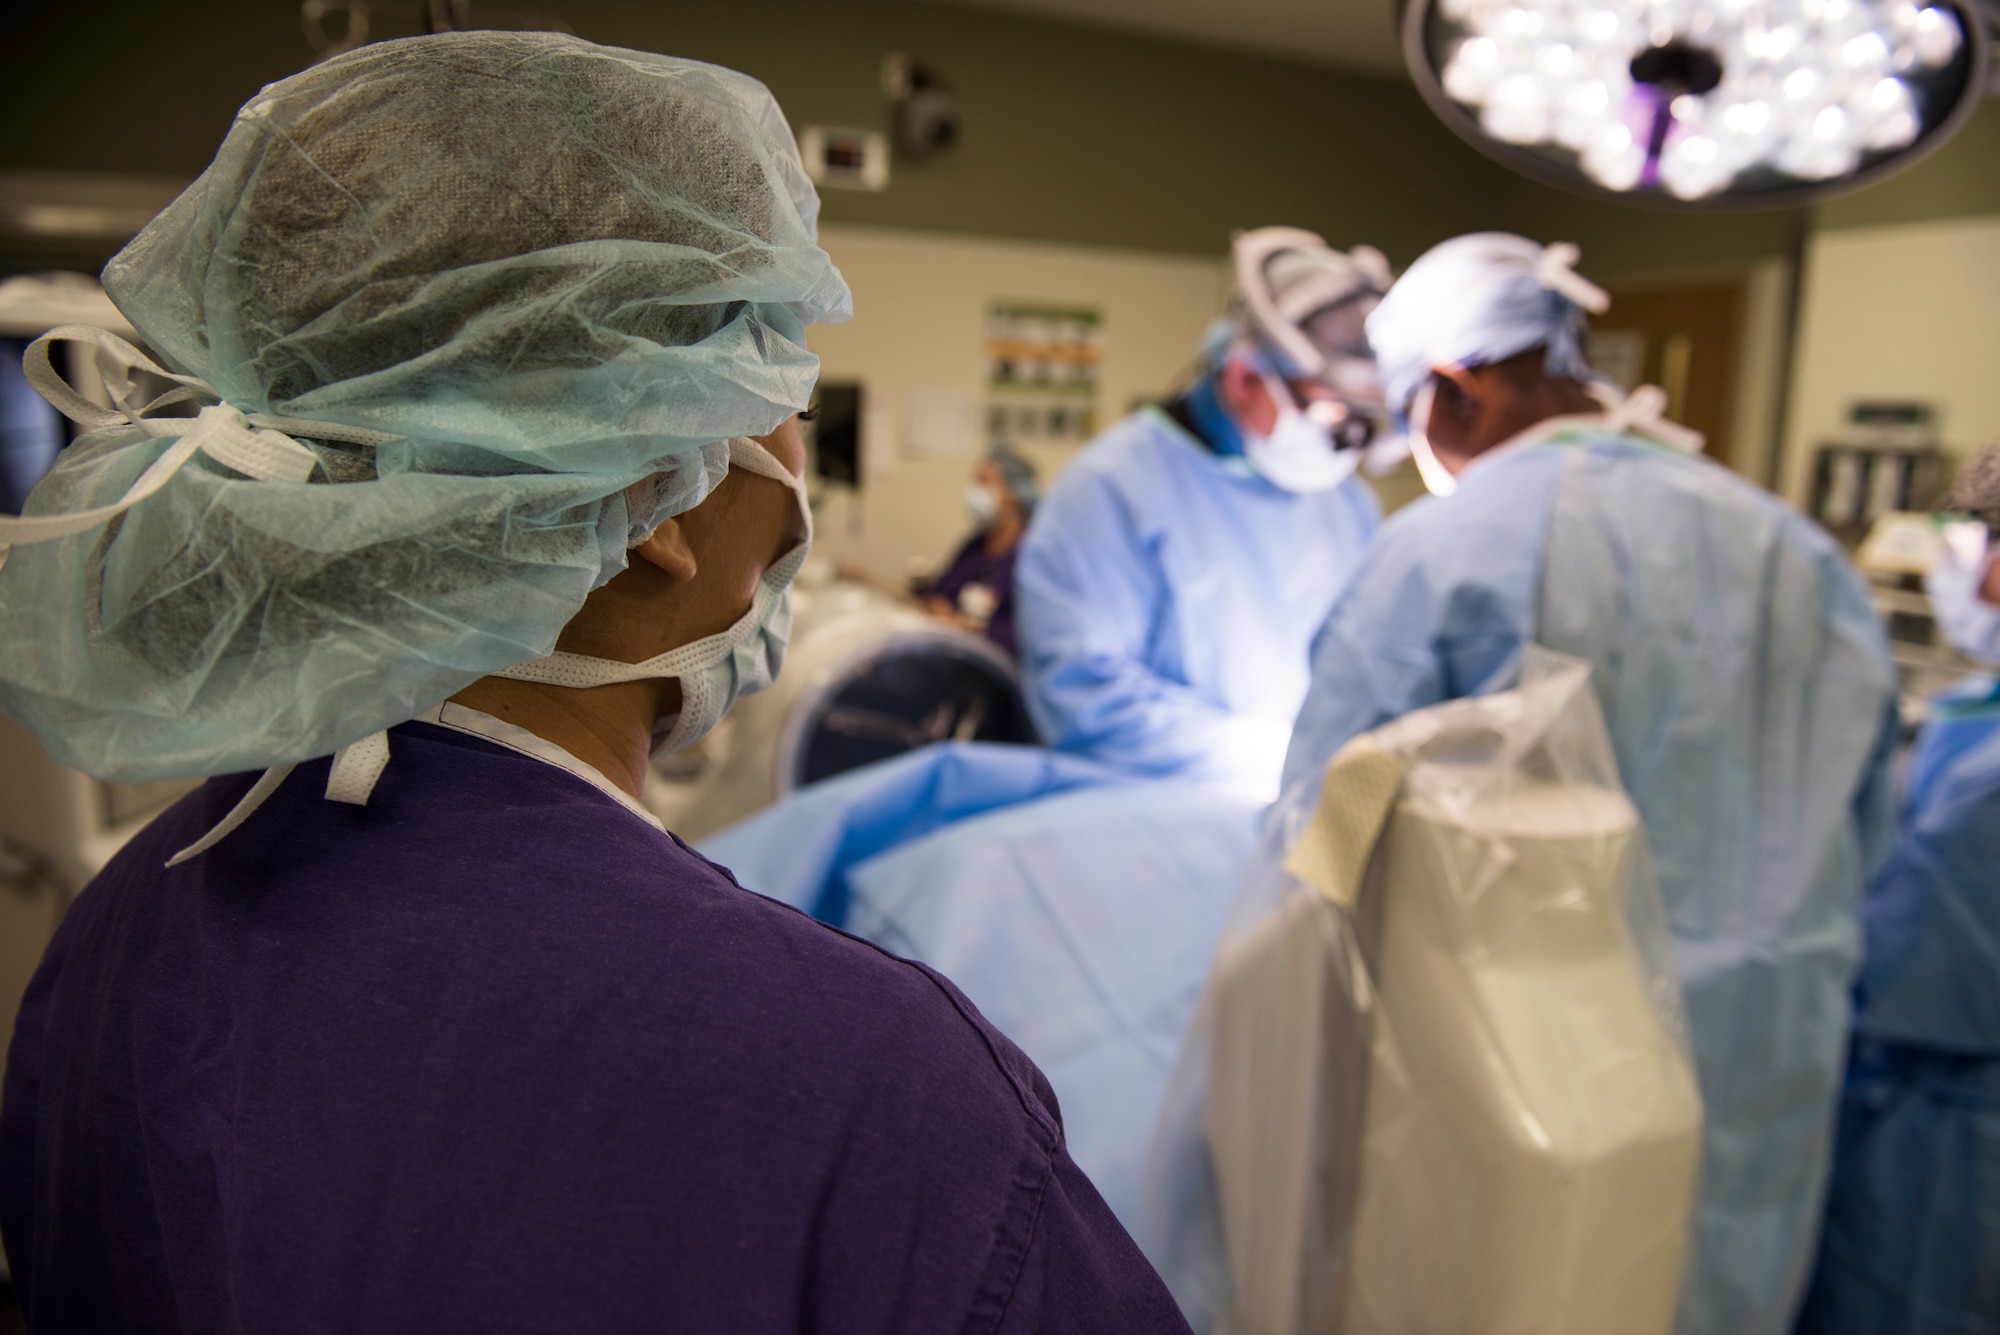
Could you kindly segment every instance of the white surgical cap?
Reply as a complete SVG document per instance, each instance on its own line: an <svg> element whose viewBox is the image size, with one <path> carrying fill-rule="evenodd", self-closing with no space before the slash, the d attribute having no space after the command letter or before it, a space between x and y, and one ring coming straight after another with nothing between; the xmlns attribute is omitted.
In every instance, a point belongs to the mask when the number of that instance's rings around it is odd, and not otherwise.
<svg viewBox="0 0 2000 1335"><path fill-rule="evenodd" d="M157 491L94 531L16 549L0 572L0 705L35 731L59 759L105 778L135 780L246 769L317 757L416 714L488 672L546 655L587 594L623 568L627 546L662 518L698 503L726 471L728 438L767 433L806 404L818 370L804 326L848 317L849 291L815 238L817 203L783 116L763 85L726 69L546 35L480 31L365 46L268 87L242 109L210 168L106 267L105 286L123 314L175 370L204 380L227 410L368 429L394 438L359 446L295 430L319 459L311 480L257 479L198 452ZM70 448L30 499L27 514L67 514L117 502L185 430L157 419L96 432Z"/></svg>
<svg viewBox="0 0 2000 1335"><path fill-rule="evenodd" d="M1503 233L1477 233L1458 237L1433 247L1406 270L1367 319L1367 328L1391 410L1405 414L1416 392L1434 369L1491 364L1539 346L1547 346L1547 370L1553 376L1583 380L1590 374L1580 344L1584 310L1601 311L1609 304L1605 294L1573 271L1577 250L1567 245L1544 246L1522 237Z"/></svg>

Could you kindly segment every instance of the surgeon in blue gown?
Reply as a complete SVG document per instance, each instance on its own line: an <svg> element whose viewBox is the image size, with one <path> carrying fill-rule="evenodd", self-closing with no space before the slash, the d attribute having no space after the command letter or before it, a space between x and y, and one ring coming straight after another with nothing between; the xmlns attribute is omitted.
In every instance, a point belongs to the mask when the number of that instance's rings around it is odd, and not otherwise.
<svg viewBox="0 0 2000 1335"><path fill-rule="evenodd" d="M1867 954L1856 992L1854 1031L1818 1267L1799 1335L1961 1335L2000 1330L2000 679L2000 565L1988 548L2000 521L2000 444L1962 472L1946 505L1973 518L1953 526L1927 581L1940 629L1949 642L1988 669L1938 696L1911 757L1893 854L1871 885L1863 910Z"/></svg>
<svg viewBox="0 0 2000 1335"><path fill-rule="evenodd" d="M1574 249L1479 233L1434 247L1405 273L1367 322L1391 410L1403 416L1432 496L1393 516L1315 643L1311 683L1285 763L1286 794L1312 787L1343 742L1416 708L1510 686L1531 641L1590 661L1623 780L1644 817L1677 948L1706 1114L1702 1204L1686 1318L1704 1335L1774 1335L1788 1329L1807 1280L1831 1143L1851 984L1859 956L1858 896L1889 835L1886 773L1894 676L1884 636L1858 577L1826 535L1772 496L1687 450L1686 430L1657 419L1658 391L1615 404L1593 387L1579 345L1584 309L1604 309L1606 296L1573 271Z"/></svg>
<svg viewBox="0 0 2000 1335"><path fill-rule="evenodd" d="M1223 783L1265 800L1274 797L1287 737L1305 689L1309 641L1353 572L1380 516L1376 500L1354 473L1371 429L1377 392L1362 323L1389 281L1385 261L1366 246L1344 255L1297 228L1268 228L1243 234L1234 245L1239 292L1228 324L1211 333L1200 378L1174 401L1130 415L1092 442L1064 472L1034 516L1015 572L1023 670L1032 714L1049 744L1129 773Z"/></svg>
<svg viewBox="0 0 2000 1335"><path fill-rule="evenodd" d="M1296 229L1268 229L1237 239L1243 289L1202 382L1165 410L1137 415L1088 448L1037 511L1016 575L1026 673L1036 713L1057 751L975 744L935 746L803 790L704 845L754 888L945 973L1047 1072L1063 1106L1069 1149L1120 1218L1132 1221L1154 1118L1233 891L1248 859L1305 681L1309 639L1375 526L1376 504L1353 474L1380 397L1360 323L1387 282L1386 264L1371 250L1344 256Z"/></svg>

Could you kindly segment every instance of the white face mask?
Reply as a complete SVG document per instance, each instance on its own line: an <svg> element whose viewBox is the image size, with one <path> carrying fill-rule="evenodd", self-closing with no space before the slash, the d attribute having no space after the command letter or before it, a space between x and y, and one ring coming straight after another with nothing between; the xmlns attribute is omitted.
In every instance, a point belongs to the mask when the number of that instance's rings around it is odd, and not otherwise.
<svg viewBox="0 0 2000 1335"><path fill-rule="evenodd" d="M1941 546L1926 575L1926 589L1940 633L1955 649L1987 665L2000 668L2000 609L1981 596L1990 558L1987 527L1978 521L1955 521L1943 526Z"/></svg>
<svg viewBox="0 0 2000 1335"><path fill-rule="evenodd" d="M997 517L1000 509L998 498L987 488L976 483L968 485L964 494L965 506L973 522L982 528L990 527Z"/></svg>
<svg viewBox="0 0 2000 1335"><path fill-rule="evenodd" d="M1311 493L1329 490L1347 480L1359 465L1361 449L1336 450L1330 427L1300 411L1287 387L1267 373L1261 377L1277 411L1277 420L1268 436L1243 428L1245 455L1252 468L1276 486L1295 493ZM1329 410L1345 412L1338 404L1326 404Z"/></svg>
<svg viewBox="0 0 2000 1335"><path fill-rule="evenodd" d="M730 442L730 465L782 483L794 494L804 523L805 539L764 572L747 612L724 631L636 664L562 652L492 674L499 677L583 688L637 680L676 678L681 682L682 702L678 715L662 721L655 735L654 755L684 751L708 733L738 698L769 688L781 669L791 625L790 587L811 548L812 520L803 481L754 441L740 437Z"/></svg>

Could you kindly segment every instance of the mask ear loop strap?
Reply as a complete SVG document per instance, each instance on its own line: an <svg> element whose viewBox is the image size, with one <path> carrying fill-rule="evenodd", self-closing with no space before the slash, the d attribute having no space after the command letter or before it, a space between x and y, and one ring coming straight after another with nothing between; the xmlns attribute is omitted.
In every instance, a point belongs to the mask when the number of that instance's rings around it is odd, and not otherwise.
<svg viewBox="0 0 2000 1335"><path fill-rule="evenodd" d="M384 730L340 749L334 756L325 794L327 800L365 806L389 758L388 736ZM174 854L164 866L174 868L213 848L242 825L275 793L297 766L288 764L268 768L222 820L194 843Z"/></svg>
<svg viewBox="0 0 2000 1335"><path fill-rule="evenodd" d="M1409 442L1412 456L1425 487L1431 494L1442 497L1452 495L1457 489L1457 479L1439 460L1428 438L1428 432L1436 395L1435 372L1427 376L1416 392L1407 415Z"/></svg>
<svg viewBox="0 0 2000 1335"><path fill-rule="evenodd" d="M89 531L127 511L164 488L198 451L226 467L258 481L307 482L319 464L317 456L285 431L377 447L397 437L387 433L340 424L245 413L220 401L206 406L194 420L145 416L162 407L202 397L220 399L216 390L201 379L167 372L122 338L96 327L74 325L55 328L33 342L23 357L24 376L37 393L72 420L92 430L131 425L155 437L179 438L148 466L117 501L82 511L28 516L0 515L0 568L14 546L41 543ZM82 397L56 370L49 354L53 344L64 341L86 343L100 351L99 373L110 393L113 385L100 360L107 353L120 369L117 378L129 394L128 370L143 370L181 384L137 409L110 409Z"/></svg>
<svg viewBox="0 0 2000 1335"><path fill-rule="evenodd" d="M288 764L267 769L224 818L197 841L176 853L164 864L168 868L176 867L207 851L248 820L281 785L295 767Z"/></svg>
<svg viewBox="0 0 2000 1335"><path fill-rule="evenodd" d="M30 344L23 356L23 376L37 393L71 420L91 430L137 422L156 409L197 397L220 399L220 395L203 380L166 371L121 337L94 326L69 325L53 328ZM110 397L120 401L121 407L112 408L90 401L77 392L55 368L49 352L58 341L80 343L95 347L100 355L95 367ZM137 409L124 406L121 390L129 394L131 370L142 370L180 384ZM115 380L104 372L102 360L106 353L118 369Z"/></svg>
<svg viewBox="0 0 2000 1335"><path fill-rule="evenodd" d="M621 682L682 677L740 639L743 629L768 615L770 604L781 597L805 561L813 537L813 517L803 481L749 437L730 441L730 466L786 485L794 495L804 528L804 538L765 572L748 610L730 628L639 663L624 663L561 651L492 672L493 677L583 689Z"/></svg>

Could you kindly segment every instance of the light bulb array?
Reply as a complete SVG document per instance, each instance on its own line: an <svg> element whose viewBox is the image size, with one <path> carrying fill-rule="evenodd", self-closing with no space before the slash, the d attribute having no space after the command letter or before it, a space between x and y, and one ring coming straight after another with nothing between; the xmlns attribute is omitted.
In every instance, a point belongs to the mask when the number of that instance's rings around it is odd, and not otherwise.
<svg viewBox="0 0 2000 1335"><path fill-rule="evenodd" d="M1445 96L1473 113L1487 136L1518 146L1551 145L1575 151L1582 172L1615 193L1655 186L1682 200L1699 200L1725 191L1744 173L1764 167L1806 183L1849 176L1869 156L1913 145L1926 126L1921 76L1951 64L1968 38L1955 11L1907 0L1436 0L1440 13L1460 30L1439 77Z"/></svg>

